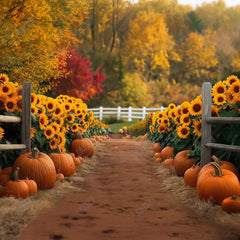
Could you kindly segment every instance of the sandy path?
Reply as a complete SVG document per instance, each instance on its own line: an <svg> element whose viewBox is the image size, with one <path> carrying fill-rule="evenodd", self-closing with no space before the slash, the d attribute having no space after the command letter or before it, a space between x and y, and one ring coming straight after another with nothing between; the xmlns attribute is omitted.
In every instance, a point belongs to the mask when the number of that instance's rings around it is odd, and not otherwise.
<svg viewBox="0 0 240 240"><path fill-rule="evenodd" d="M155 174L154 169L155 163L152 161L151 150L140 142L130 140L112 139L103 144L103 146L100 150L100 163L95 173L88 175L85 188L85 192L81 191L75 191L67 193L54 207L42 213L29 223L20 236L19 240L31 240L35 239L40 240L54 239L85 240L107 240L111 239L126 240L165 240L169 239L180 240L186 239L217 240L240 240L240 234L238 228L217 225L196 214L193 210L184 206L170 193L163 192L161 189L161 179Z"/></svg>

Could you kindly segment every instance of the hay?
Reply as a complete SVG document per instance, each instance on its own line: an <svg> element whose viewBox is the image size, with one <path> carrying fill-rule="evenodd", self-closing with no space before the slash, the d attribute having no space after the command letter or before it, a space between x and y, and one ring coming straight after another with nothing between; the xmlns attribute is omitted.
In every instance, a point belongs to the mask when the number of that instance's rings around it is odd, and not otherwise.
<svg viewBox="0 0 240 240"><path fill-rule="evenodd" d="M37 194L32 195L25 199L16 199L12 197L4 197L0 198L0 211L1 215L0 222L0 240L17 240L21 232L26 225L37 215L41 212L45 210L54 206L55 204L66 192L74 190L81 191L85 191L81 186L83 186L86 180L86 176L94 171L97 167L99 163L99 159L98 150L101 146L101 144L95 144L95 150L96 154L91 158L85 158L81 166L76 168L76 172L71 176L62 180L57 180L53 188L48 190L39 190Z"/></svg>

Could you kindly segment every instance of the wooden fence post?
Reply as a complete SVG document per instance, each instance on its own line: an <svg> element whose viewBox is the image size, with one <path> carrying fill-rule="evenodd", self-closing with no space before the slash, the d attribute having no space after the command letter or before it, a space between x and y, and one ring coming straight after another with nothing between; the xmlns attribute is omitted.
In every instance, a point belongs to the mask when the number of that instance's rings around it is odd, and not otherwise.
<svg viewBox="0 0 240 240"><path fill-rule="evenodd" d="M132 120L132 108L133 107L129 106L128 111L128 121L131 122Z"/></svg>
<svg viewBox="0 0 240 240"><path fill-rule="evenodd" d="M20 140L23 142L21 143L26 145L26 149L24 149L21 151L22 153L31 151L31 83L29 82L25 82L23 83L22 94L22 130L21 136L22 134L22 139Z"/></svg>
<svg viewBox="0 0 240 240"><path fill-rule="evenodd" d="M146 107L143 107L142 114L142 120L144 120L146 115Z"/></svg>
<svg viewBox="0 0 240 240"><path fill-rule="evenodd" d="M104 107L100 106L99 111L99 120L102 121L103 119L103 108Z"/></svg>

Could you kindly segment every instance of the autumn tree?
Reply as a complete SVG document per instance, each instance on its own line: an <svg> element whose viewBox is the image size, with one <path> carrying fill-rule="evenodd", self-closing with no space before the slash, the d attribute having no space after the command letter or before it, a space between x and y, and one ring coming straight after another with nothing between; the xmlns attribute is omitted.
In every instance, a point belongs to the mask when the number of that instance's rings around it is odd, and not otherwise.
<svg viewBox="0 0 240 240"><path fill-rule="evenodd" d="M156 73L165 76L169 75L170 66L169 59L180 61L179 57L174 50L174 41L172 37L168 34L168 30L164 20L164 16L151 12L142 11L144 12L140 12L134 20L130 22L130 28L127 43L126 52L126 56L128 59L128 65L134 65L135 69L139 71L149 81Z"/></svg>
<svg viewBox="0 0 240 240"><path fill-rule="evenodd" d="M86 101L89 100L103 91L103 87L102 83L105 79L105 74L100 72L102 66L100 66L94 71L91 67L92 64L88 58L83 57L73 50L67 61L67 65L65 71L65 76L59 79L53 79L54 85L53 92L56 96L60 94L64 94L75 97L80 98Z"/></svg>

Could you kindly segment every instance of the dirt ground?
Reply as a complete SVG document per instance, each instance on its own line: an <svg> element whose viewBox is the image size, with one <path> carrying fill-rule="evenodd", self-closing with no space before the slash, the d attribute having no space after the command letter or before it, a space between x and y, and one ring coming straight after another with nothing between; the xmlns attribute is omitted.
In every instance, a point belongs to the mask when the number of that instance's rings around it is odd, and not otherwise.
<svg viewBox="0 0 240 240"><path fill-rule="evenodd" d="M76 240L108 240L112 239L123 240L183 240L187 239L202 240L240 240L239 222L234 224L227 221L214 219L215 214L226 216L226 219L234 217L239 220L239 213L232 216L222 212L219 206L215 207L208 205L205 210L195 211L197 207L192 199L195 193L193 189L187 189L179 177L173 176L172 180L167 182L165 178L168 174L154 161L152 147L150 143L146 143L115 137L102 143L98 150L98 165L94 172L87 175L84 182L74 182L75 186L74 190L67 192L55 203L54 207L48 209L40 213L28 223L20 235L19 240L49 240L53 239ZM215 209L209 216L210 209Z"/></svg>

